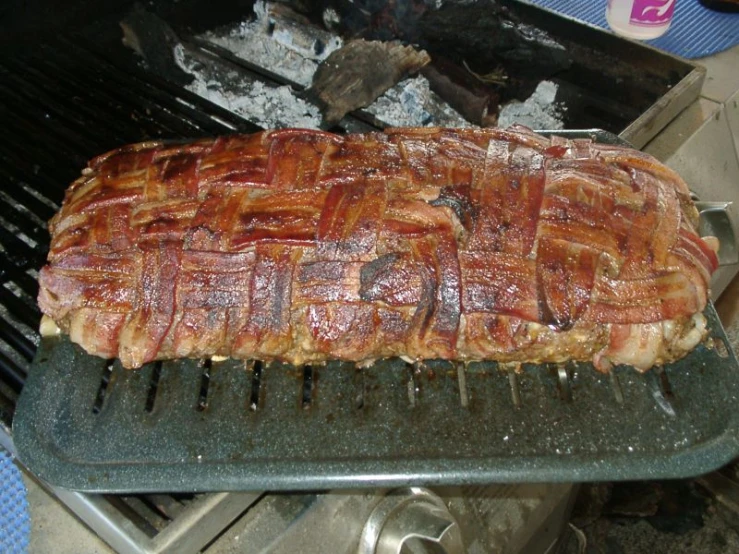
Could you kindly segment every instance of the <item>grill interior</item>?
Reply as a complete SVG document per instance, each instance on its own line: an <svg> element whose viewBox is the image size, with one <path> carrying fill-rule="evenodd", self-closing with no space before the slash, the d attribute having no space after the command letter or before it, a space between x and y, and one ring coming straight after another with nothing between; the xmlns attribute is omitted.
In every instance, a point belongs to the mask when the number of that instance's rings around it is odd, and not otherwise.
<svg viewBox="0 0 739 554"><path fill-rule="evenodd" d="M18 398L38 346L37 270L46 260L48 235L45 226L60 204L65 189L91 157L122 144L153 138L185 138L258 130L256 125L191 93L142 67L139 60L120 45L118 22L131 2L120 0L104 7L79 8L85 2L68 2L64 12L21 14L16 2L0 14L12 29L0 60L0 119L5 125L0 141L0 298L0 419L9 429ZM180 515L207 502L213 495L187 494L90 495L80 496L85 504L116 513L120 520L134 525L142 537L151 539L174 526ZM251 2L230 2L213 9L196 1L180 1L177 9L164 7L164 19L182 24L190 48L199 49L261 82L278 85L289 83L265 68L256 67L211 44L206 44L193 37L201 30L236 20L251 12ZM599 126L617 131L637 114L629 102L612 102L586 90L582 83L595 80L592 68L582 67L576 76L561 75L561 79L573 81L570 94L572 102L580 102L582 117L569 122L572 127ZM216 388L212 371L205 365L197 373L193 410L202 412ZM100 377L84 410L103 412L108 391L115 368L110 365L100 368ZM294 398L300 407L311 404L318 374L309 369L298 376ZM363 131L383 126L376 118L361 111L344 118L338 130ZM547 384L558 402L567 402L573 394L566 376L558 383L558 369L553 367ZM68 24L63 33L45 23L38 23L28 42L10 43L24 36L24 27L16 24L23 16L36 21L59 19L59 25ZM262 374L258 365L252 369L245 402L250 408L259 406ZM531 391L512 377L504 389L508 402L517 405ZM416 377L409 371L399 385L408 403L421 402L413 392ZM141 411L156 412L158 381L156 387L149 384ZM454 401L463 406L469 401L458 377ZM685 74L670 66L671 74L665 78L670 87ZM619 389L607 387L610 400L619 403ZM586 42L602 40L590 30L583 30ZM664 395L664 385L652 386L657 398ZM443 36L439 42L441 48L450 43ZM245 498L241 511L252 501Z"/></svg>
<svg viewBox="0 0 739 554"><path fill-rule="evenodd" d="M120 0L104 9L85 7L82 2L69 2L63 14L42 10L32 13L10 7L2 14L7 31L0 63L0 119L4 124L0 147L0 241L0 417L7 426L12 420L14 407L38 343L37 272L46 258L48 235L44 223L56 212L66 187L91 157L123 144L154 138L179 139L258 130L258 126L143 67L141 59L122 45L119 23L130 7L128 1ZM656 53L645 54L637 45L621 44L622 58L593 52L608 52L614 37L569 21L551 18L547 13L528 6L519 6L523 20L541 27L569 46L575 61L571 68L553 76L569 106L567 125L576 128L599 127L624 134L636 143L645 137L632 129L635 105L642 110L685 77L680 89L694 86L692 67ZM288 84L298 91L301 87L265 68L246 61L198 35L203 30L245 19L252 13L252 1L209 4L195 0L186 0L175 6L158 7L161 17L174 25L189 50L240 75L271 87ZM426 48L465 59L487 51L487 26L496 25L485 8L451 5L424 20L419 31ZM366 131L386 126L381 117L361 109L345 117L335 131ZM458 20L476 22L465 38L447 36ZM599 78L590 78L605 59L612 68L603 86ZM575 26L583 44L567 38ZM687 101L673 97L664 106ZM53 25L67 23L67 28L61 33Z"/></svg>
<svg viewBox="0 0 739 554"><path fill-rule="evenodd" d="M78 36L37 43L32 49L9 51L0 59L0 118L5 130L0 139L0 248L0 418L7 430L11 427L16 405L38 345L37 271L43 264L49 247L46 223L59 207L65 189L90 157L125 143L160 137L183 138L258 130L255 125L143 70L127 53L116 48L101 54L98 47ZM126 551L167 552L166 534L187 537L193 544L173 551L196 551L212 538L192 526L192 521L201 521L216 504L209 494L79 495L56 491L58 495L111 543ZM243 499L238 505L232 501L221 526L247 508L253 499Z"/></svg>

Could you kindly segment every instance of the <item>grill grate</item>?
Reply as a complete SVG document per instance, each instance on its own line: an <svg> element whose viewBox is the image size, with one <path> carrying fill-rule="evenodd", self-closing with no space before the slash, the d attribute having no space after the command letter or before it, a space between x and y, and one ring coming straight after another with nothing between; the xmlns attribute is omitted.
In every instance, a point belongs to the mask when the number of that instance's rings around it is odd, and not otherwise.
<svg viewBox="0 0 739 554"><path fill-rule="evenodd" d="M254 125L183 90L147 74L133 63L117 65L94 51L81 40L59 38L51 43L41 44L32 52L0 59L0 118L5 126L0 140L0 179L4 185L0 194L0 366L0 414L4 423L10 426L15 405L38 344L37 328L40 315L35 299L38 291L37 270L44 263L48 247L48 234L44 226L58 208L67 184L77 177L80 168L92 157L122 144L153 138L186 138L221 134L234 131L249 132L257 130Z"/></svg>
<svg viewBox="0 0 739 554"><path fill-rule="evenodd" d="M67 184L77 176L87 160L109 148L150 138L186 138L256 130L255 126L222 109L146 73L131 62L118 64L94 52L84 41L56 37L52 43L37 44L33 51L0 58L0 117L5 131L0 138L0 327L0 422L9 429L14 418L16 405L38 345L37 269L45 262L48 246L47 222L57 210ZM161 495L115 496L81 495L57 489L53 492L111 544L126 552L191 552L205 545L219 531L257 499L257 495ZM213 522L198 526L193 523L210 521L214 517ZM105 391L100 392L101 407Z"/></svg>

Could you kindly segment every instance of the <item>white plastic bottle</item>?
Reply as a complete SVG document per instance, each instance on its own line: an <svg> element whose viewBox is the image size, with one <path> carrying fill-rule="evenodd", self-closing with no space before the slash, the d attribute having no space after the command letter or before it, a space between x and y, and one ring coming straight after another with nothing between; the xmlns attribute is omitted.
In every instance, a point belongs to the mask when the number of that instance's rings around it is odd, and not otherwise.
<svg viewBox="0 0 739 554"><path fill-rule="evenodd" d="M643 40L653 39L662 35L669 29L674 11L676 0L608 0L606 11L606 18L611 29L618 34L632 39Z"/></svg>

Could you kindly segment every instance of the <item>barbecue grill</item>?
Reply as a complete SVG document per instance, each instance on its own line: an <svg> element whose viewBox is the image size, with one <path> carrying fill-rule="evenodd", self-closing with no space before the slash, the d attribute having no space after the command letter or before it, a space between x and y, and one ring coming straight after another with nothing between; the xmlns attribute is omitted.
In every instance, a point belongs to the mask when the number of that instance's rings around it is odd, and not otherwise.
<svg viewBox="0 0 739 554"><path fill-rule="evenodd" d="M43 342L39 351L36 271L45 261L47 237L45 223L59 206L63 191L90 157L120 145L149 138L182 138L259 130L255 124L148 70L120 43L119 12L89 27L44 40L28 51L11 50L0 61L0 112L6 131L0 141L0 174L6 184L0 192L0 263L3 285L0 289L0 413L6 426L13 422L17 401L36 355L33 380L49 379L26 396L28 461L39 465L41 477L76 490L127 493L112 499L111 506L147 504L160 520L219 506L229 521L260 498L260 494L173 496L164 505L152 495L132 497L131 492L195 492L205 490L269 490L304 488L511 481L625 478L688 474L726 462L735 447L730 413L720 409L736 398L736 385L724 376L736 376L736 364L714 317L713 322L718 349L701 348L689 363L645 376L618 372L614 382L583 367L527 368L520 374L487 368L434 365L413 368L395 361L388 372L347 368L264 368L257 364L184 362L179 370L168 364L153 365L138 374L124 373L119 366L92 359L61 339ZM605 128L641 146L697 95L704 73L687 63L527 6L521 16L558 36L579 36L576 52L581 63L559 77L576 126ZM257 432L254 439L264 442L280 432L282 417L298 423L294 433L277 442L277 461L265 455L257 466L234 465L233 453L215 445L202 451L172 429L184 423L204 427L229 410L228 396L240 409L223 436L225 445L235 437L234 425L248 420ZM672 429L656 447L663 462L651 463L653 452L628 443L626 432L609 437L614 442L590 443L567 424L567 417L584 418L593 407L603 405L608 428L619 428L628 409ZM625 103L613 103L605 91L586 88L601 53L618 50L618 70L639 72L634 89L649 80L651 97L641 97L637 110ZM181 33L185 47L273 87L290 81L238 58L201 37ZM439 442L436 453L419 447L422 460L388 464L379 456L363 456L380 447L379 437L409 439L409 431L433 431L426 440ZM107 435L119 416L154 433L148 437L169 436L166 447L148 457L120 456L124 433ZM472 452L460 452L458 458L438 457L460 437L485 440L485 430L500 430L505 423L512 433L498 435L496 467L480 468ZM312 450L307 438L317 425L337 434L331 463L302 464L299 448ZM66 371L92 369L74 393L79 400L61 420L57 417L68 408L50 398L48 386L71 387ZM111 511L99 497L61 493L89 519ZM339 123L343 130L368 130L384 124L377 116L360 110ZM526 433L541 424L542 413L557 420L562 431L554 435ZM503 413L480 426L474 414L491 413L490 406L504 406ZM702 419L693 417L707 402L719 399L719 407ZM91 458L82 445L94 439L103 447ZM367 439L357 451L354 432L364 425ZM60 436L71 451L50 454ZM444 406L454 421L445 421L431 406ZM205 480L202 467L210 462L220 467ZM439 36L435 45L448 48L450 38ZM107 457L103 472L88 469ZM641 427L640 445L653 437ZM161 472L150 469L153 462L167 466ZM180 406L173 417L167 418L165 410ZM131 471L143 461L150 470ZM530 455L525 465L517 464L522 454ZM183 530L171 525L171 536Z"/></svg>

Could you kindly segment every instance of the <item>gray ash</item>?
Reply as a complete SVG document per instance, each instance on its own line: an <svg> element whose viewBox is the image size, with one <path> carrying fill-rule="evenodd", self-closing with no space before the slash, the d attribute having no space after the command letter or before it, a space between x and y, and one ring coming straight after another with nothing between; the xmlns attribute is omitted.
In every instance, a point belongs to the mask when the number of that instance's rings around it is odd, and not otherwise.
<svg viewBox="0 0 739 554"><path fill-rule="evenodd" d="M203 34L199 38L229 50L233 55L254 65L268 69L294 86L270 87L239 72L237 67L226 64L216 58L182 45L175 47L175 59L179 67L195 79L185 88L263 127L294 127L317 128L323 124L318 108L302 99L299 88L310 85L319 63L343 44L342 38L287 13L283 7L259 1L255 5L255 19ZM420 75L400 82L365 109L382 126L438 126L461 127L471 125L431 90L427 80Z"/></svg>

